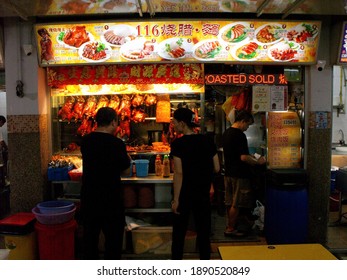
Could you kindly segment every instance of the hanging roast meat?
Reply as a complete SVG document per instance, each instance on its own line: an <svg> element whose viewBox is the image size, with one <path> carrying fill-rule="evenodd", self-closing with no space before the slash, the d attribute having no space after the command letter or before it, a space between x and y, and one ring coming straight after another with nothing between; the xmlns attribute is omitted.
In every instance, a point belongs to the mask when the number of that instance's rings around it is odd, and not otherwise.
<svg viewBox="0 0 347 280"><path fill-rule="evenodd" d="M92 119L88 117L84 117L81 124L77 130L77 134L81 136L83 136L92 132L94 128L93 121Z"/></svg>
<svg viewBox="0 0 347 280"><path fill-rule="evenodd" d="M145 101L144 101L146 106L150 106L156 104L157 100L157 98L155 94L146 94L145 97Z"/></svg>
<svg viewBox="0 0 347 280"><path fill-rule="evenodd" d="M117 112L118 112L118 110L120 103L120 99L117 95L113 95L110 99L108 106L109 107L113 109Z"/></svg>
<svg viewBox="0 0 347 280"><path fill-rule="evenodd" d="M139 109L133 109L132 112L131 120L135 122L136 123L144 122L146 117L147 117L147 114L143 111L145 110Z"/></svg>
<svg viewBox="0 0 347 280"><path fill-rule="evenodd" d="M71 120L73 116L73 109L75 101L75 99L73 96L69 96L65 101L65 102L62 107L58 112L58 116L62 119L60 120L66 120L71 121Z"/></svg>
<svg viewBox="0 0 347 280"><path fill-rule="evenodd" d="M126 135L129 140L131 132L130 127L130 119L126 118L126 119L121 120L118 126L117 127L115 132L115 136L119 137L123 139L124 139Z"/></svg>
<svg viewBox="0 0 347 280"><path fill-rule="evenodd" d="M126 112L130 119L131 115L130 111L131 103L131 96L127 95L123 95L120 105L117 112L119 116L120 115L121 115L124 110Z"/></svg>
<svg viewBox="0 0 347 280"><path fill-rule="evenodd" d="M93 116L95 116L97 112L100 108L107 107L109 103L109 99L105 96L104 95L100 97L96 106Z"/></svg>
<svg viewBox="0 0 347 280"><path fill-rule="evenodd" d="M73 108L73 116L75 119L76 120L82 120L84 104L85 104L85 100L83 96L79 96L78 95L77 100Z"/></svg>
<svg viewBox="0 0 347 280"><path fill-rule="evenodd" d="M131 101L131 105L134 107L138 107L142 105L144 101L144 96L140 94L134 94L134 95Z"/></svg>
<svg viewBox="0 0 347 280"><path fill-rule="evenodd" d="M83 111L82 115L85 116L90 117L88 116L93 116L94 113L97 105L97 100L95 96L89 96L83 109Z"/></svg>

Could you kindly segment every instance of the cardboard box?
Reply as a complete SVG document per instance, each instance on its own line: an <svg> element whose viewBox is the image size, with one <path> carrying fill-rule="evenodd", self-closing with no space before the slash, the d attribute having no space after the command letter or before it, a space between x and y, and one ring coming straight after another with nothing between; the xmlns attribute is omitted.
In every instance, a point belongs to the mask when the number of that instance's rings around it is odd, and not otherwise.
<svg viewBox="0 0 347 280"><path fill-rule="evenodd" d="M133 250L135 254L149 253L160 254L171 254L172 236L172 226L166 227L142 227L132 230L132 238ZM188 230L185 239L184 252L196 252L196 233Z"/></svg>
<svg viewBox="0 0 347 280"><path fill-rule="evenodd" d="M170 254L171 250L172 234L172 227L141 227L136 229L132 230L132 238L133 250L135 254L149 253L166 254Z"/></svg>

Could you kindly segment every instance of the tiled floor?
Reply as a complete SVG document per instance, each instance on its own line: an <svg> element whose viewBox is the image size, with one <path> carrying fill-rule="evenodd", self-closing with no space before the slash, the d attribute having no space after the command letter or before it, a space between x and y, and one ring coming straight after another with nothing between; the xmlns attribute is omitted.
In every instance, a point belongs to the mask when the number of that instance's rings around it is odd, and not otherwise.
<svg viewBox="0 0 347 280"><path fill-rule="evenodd" d="M251 235L247 238L235 239L231 239L227 237L224 237L223 233L225 225L225 217L221 216L216 213L213 220L213 234L211 239L212 241L211 246L212 250L211 259L219 260L220 258L218 251L218 246L249 245L267 245L266 240L264 236L260 235ZM330 221L332 226L328 227L327 243L323 245L328 249L339 259L347 259L347 219L344 218L341 220L342 224L333 223L339 218L339 212L330 212ZM136 255L129 251L124 253L123 258L129 260L146 259L157 260L170 258L170 254L144 254ZM185 253L184 259L197 259L199 258L197 253ZM0 237L0 248L4 248L3 239ZM343 212L347 212L347 205L343 205Z"/></svg>
<svg viewBox="0 0 347 280"><path fill-rule="evenodd" d="M347 214L340 219L338 210L330 213L330 225L328 228L328 233L326 247L333 253L342 259L347 259L347 218L346 220ZM347 206L345 203L342 207L342 213L347 213Z"/></svg>

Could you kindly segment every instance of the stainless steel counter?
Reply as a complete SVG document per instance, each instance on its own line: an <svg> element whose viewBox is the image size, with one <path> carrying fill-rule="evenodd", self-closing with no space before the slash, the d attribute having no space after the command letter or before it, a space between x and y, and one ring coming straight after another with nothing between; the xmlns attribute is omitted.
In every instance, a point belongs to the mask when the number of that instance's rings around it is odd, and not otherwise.
<svg viewBox="0 0 347 280"><path fill-rule="evenodd" d="M165 183L169 184L173 183L173 174L170 174L170 177L166 178L165 178L161 176L157 176L153 174L149 174L149 176L145 177L122 177L121 179L122 183L129 183L148 184L154 184L161 183L159 184Z"/></svg>

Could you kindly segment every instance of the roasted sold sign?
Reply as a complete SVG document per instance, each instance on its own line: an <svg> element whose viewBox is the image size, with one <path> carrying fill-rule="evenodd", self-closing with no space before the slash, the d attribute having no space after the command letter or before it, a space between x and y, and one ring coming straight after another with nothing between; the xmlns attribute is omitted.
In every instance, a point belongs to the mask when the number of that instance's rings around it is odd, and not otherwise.
<svg viewBox="0 0 347 280"><path fill-rule="evenodd" d="M237 85L253 85L257 84L278 85L287 85L287 80L283 74L210 74L205 76L205 85L230 85L232 84Z"/></svg>

